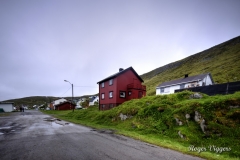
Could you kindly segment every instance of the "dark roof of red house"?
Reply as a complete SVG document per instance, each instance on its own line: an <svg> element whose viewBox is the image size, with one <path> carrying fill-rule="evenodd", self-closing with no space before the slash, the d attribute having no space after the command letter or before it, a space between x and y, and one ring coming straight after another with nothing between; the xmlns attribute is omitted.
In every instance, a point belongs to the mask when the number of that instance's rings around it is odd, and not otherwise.
<svg viewBox="0 0 240 160"><path fill-rule="evenodd" d="M155 88L157 88L170 86L179 84L188 83L200 80L202 80L208 75L209 75L212 81L213 82L214 82L210 73L205 73L207 74L202 74L189 77L182 78L175 80L170 81L161 83L160 85Z"/></svg>
<svg viewBox="0 0 240 160"><path fill-rule="evenodd" d="M70 102L68 101L64 101L66 102L63 102L59 104L55 105L55 107L61 106L62 105L66 103L69 103L70 105ZM72 102L71 105L76 106L75 104L74 104Z"/></svg>
<svg viewBox="0 0 240 160"><path fill-rule="evenodd" d="M141 82L144 82L142 79L132 67L129 67L129 68L122 70L104 79L96 83L98 84L105 81L109 80L118 76L129 70L133 70L132 71L138 78Z"/></svg>

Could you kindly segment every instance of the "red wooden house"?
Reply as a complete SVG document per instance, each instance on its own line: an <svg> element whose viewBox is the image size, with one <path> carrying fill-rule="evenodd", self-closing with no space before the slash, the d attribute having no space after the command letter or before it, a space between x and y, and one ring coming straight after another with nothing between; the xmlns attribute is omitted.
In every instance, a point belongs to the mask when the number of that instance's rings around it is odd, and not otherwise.
<svg viewBox="0 0 240 160"><path fill-rule="evenodd" d="M74 110L76 105L68 101L64 101L66 102L63 102L59 104L55 105L55 110L72 110L74 107Z"/></svg>
<svg viewBox="0 0 240 160"><path fill-rule="evenodd" d="M99 110L107 110L117 106L128 100L133 99L137 99L142 97L146 95L146 86L142 85L143 80L142 79L131 66L125 70L121 68L120 68L118 73L117 73L106 78L98 82L99 86Z"/></svg>

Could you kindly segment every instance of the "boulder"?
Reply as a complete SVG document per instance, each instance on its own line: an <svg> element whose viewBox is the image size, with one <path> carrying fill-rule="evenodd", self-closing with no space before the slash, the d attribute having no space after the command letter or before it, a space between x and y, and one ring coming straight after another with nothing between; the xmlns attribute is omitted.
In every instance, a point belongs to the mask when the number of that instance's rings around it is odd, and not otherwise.
<svg viewBox="0 0 240 160"><path fill-rule="evenodd" d="M185 117L187 119L191 118L190 117L190 114L186 114Z"/></svg>
<svg viewBox="0 0 240 160"><path fill-rule="evenodd" d="M183 139L187 138L186 137L184 134L181 134L181 131L178 131L178 135Z"/></svg>
<svg viewBox="0 0 240 160"><path fill-rule="evenodd" d="M179 126L182 126L183 125L182 121L181 121L177 118L175 118L176 122Z"/></svg>
<svg viewBox="0 0 240 160"><path fill-rule="evenodd" d="M124 121L127 119L129 119L133 117L132 115L125 115L121 113L120 114L119 116L123 122ZM113 119L112 120L113 122Z"/></svg>
<svg viewBox="0 0 240 160"><path fill-rule="evenodd" d="M204 134L205 132L207 127L205 123L205 120L203 118L200 122L200 126L203 132Z"/></svg>
<svg viewBox="0 0 240 160"><path fill-rule="evenodd" d="M199 122L201 118L201 114L197 111L195 111L194 121L195 120L197 122Z"/></svg>
<svg viewBox="0 0 240 160"><path fill-rule="evenodd" d="M189 98L192 99L201 99L203 96L199 93L193 93L192 96L191 94Z"/></svg>

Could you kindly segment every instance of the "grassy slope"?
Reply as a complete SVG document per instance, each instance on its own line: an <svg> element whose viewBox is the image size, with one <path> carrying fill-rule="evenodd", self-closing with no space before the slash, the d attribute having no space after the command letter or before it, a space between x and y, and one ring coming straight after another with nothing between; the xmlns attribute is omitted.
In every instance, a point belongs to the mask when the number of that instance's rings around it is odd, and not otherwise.
<svg viewBox="0 0 240 160"><path fill-rule="evenodd" d="M240 92L230 95L209 96L204 95L202 99L188 99L192 92L185 91L185 92L169 95L147 96L138 100L131 100L111 110L99 112L97 106L84 110L76 110L75 112L67 111L44 111L49 114L52 114L66 120L85 125L97 128L104 128L117 130L117 133L125 135L167 148L178 150L182 152L199 156L209 159L239 159L240 155L240 117ZM195 112L197 110L206 121L207 127L206 133L203 133L200 127L199 122L195 122L193 117ZM209 145L214 145L217 147L230 147L231 151L220 153L216 153L216 151L209 151ZM208 150L200 153L189 151L189 145L193 145L197 147L204 147ZM133 116L133 117L121 122L120 117L119 117L120 113ZM183 122L182 126L177 125L175 118L177 118ZM185 138L183 139L178 136L178 131L181 131ZM186 112L192 117L187 121L185 117ZM234 106L239 108L232 108L229 106Z"/></svg>
<svg viewBox="0 0 240 160"><path fill-rule="evenodd" d="M182 78L185 74L194 75L210 72L212 75L215 82L220 83L224 83L229 80L230 82L235 81L240 81L240 75L239 77L240 69L240 36L223 43L213 47L204 51L193 55L186 58L169 64L158 68L147 73L142 75L141 76L145 82L145 84L147 87L147 95L155 95L156 89L155 91L156 86L157 86L163 82L172 80Z"/></svg>

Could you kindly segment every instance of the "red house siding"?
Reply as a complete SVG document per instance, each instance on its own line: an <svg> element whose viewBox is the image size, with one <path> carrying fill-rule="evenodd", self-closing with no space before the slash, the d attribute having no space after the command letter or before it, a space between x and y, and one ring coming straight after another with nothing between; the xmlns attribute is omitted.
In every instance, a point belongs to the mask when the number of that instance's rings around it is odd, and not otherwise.
<svg viewBox="0 0 240 160"><path fill-rule="evenodd" d="M117 106L128 100L138 98L140 98L146 95L146 87L141 84L143 81L136 73L132 67L131 67L127 69L116 74L115 75L117 76L110 77L105 80L98 82L99 86L99 110L107 110ZM125 93L125 97L120 97L120 93L121 91ZM113 98L109 97L109 92L113 92ZM110 85L109 86L109 82L112 78L114 84ZM104 87L102 89L102 83L104 83ZM102 94L104 94L104 99L102 99ZM131 92L130 96L129 92Z"/></svg>
<svg viewBox="0 0 240 160"><path fill-rule="evenodd" d="M60 104L55 106L55 110L72 110L74 106L74 110L76 105L74 104L69 103L71 102L64 102Z"/></svg>

